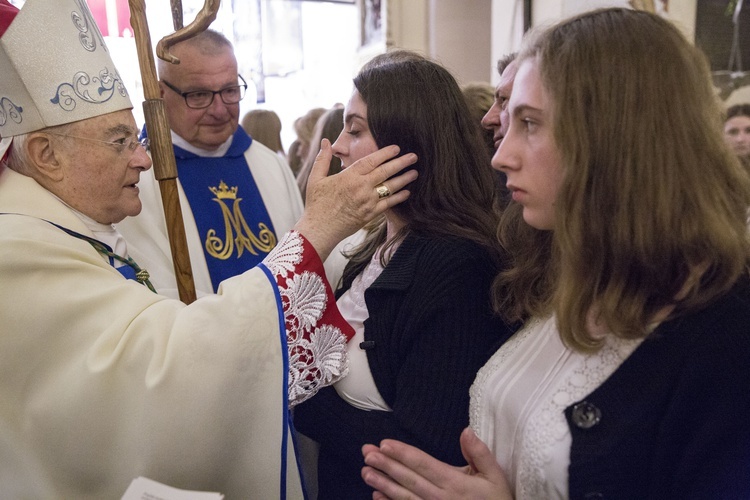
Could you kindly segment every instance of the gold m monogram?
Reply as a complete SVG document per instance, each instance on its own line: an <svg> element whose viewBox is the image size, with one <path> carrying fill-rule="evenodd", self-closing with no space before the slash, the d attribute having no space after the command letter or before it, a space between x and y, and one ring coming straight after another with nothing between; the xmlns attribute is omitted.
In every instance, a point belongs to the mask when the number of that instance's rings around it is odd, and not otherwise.
<svg viewBox="0 0 750 500"><path fill-rule="evenodd" d="M238 259L246 249L254 255L258 255L258 250L267 253L276 245L277 241L272 231L263 223L258 224L259 231L257 237L249 227L240 209L241 198L237 198L238 187L234 186L230 190L222 180L218 189L214 187L209 188L216 196L213 200L219 203L224 217L225 240L219 238L215 229L210 229L206 235L205 247L208 254L221 260L225 260L232 256L236 245ZM233 200L232 210L227 205L226 200Z"/></svg>

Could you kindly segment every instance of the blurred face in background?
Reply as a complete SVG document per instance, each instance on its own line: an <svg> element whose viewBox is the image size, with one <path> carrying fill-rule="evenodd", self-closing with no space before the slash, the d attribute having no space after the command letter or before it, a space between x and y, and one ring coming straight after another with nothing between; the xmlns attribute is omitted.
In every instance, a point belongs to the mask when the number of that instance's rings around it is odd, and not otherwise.
<svg viewBox="0 0 750 500"><path fill-rule="evenodd" d="M494 103L482 119L481 123L484 128L493 131L493 138L496 151L501 141L507 132L509 119L508 110L508 102L510 98L517 70L517 65L516 61L511 61L503 71L496 89Z"/></svg>
<svg viewBox="0 0 750 500"><path fill-rule="evenodd" d="M750 157L750 116L739 115L728 119L725 123L724 128L724 135L725 139L738 157Z"/></svg>

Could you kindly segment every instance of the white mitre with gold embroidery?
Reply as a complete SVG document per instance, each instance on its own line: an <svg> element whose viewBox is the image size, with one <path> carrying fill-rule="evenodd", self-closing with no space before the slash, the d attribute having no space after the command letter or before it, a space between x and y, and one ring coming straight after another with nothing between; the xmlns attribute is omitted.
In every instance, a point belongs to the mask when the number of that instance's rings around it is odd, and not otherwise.
<svg viewBox="0 0 750 500"><path fill-rule="evenodd" d="M125 109L131 109L132 105L120 76L113 63L107 48L85 0L28 0L0 39L0 136L4 138L35 131L47 127L65 124Z"/></svg>

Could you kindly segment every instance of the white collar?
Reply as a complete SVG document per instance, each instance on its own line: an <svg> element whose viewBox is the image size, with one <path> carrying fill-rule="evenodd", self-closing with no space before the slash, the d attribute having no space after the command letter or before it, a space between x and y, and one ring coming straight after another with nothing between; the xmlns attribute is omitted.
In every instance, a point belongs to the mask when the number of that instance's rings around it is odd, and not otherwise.
<svg viewBox="0 0 750 500"><path fill-rule="evenodd" d="M171 135L173 144L189 152L202 157L223 157L231 146L233 140L234 134L233 134L220 146L215 150L207 150L195 147L183 138L175 133L174 131L171 131Z"/></svg>
<svg viewBox="0 0 750 500"><path fill-rule="evenodd" d="M71 210L93 234L95 239L105 244L111 248L114 253L124 258L128 258L127 244L124 238L115 228L113 224L106 224L100 223L88 216L73 208L60 198L53 194L57 198Z"/></svg>

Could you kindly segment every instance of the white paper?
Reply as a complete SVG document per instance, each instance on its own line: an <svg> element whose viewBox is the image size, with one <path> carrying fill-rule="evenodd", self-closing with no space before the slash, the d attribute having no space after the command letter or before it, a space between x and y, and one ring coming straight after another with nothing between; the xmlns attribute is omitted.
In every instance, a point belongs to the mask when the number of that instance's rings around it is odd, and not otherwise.
<svg viewBox="0 0 750 500"><path fill-rule="evenodd" d="M194 491L175 488L144 477L138 477L132 481L121 500L220 500L224 498L224 495L216 492Z"/></svg>

